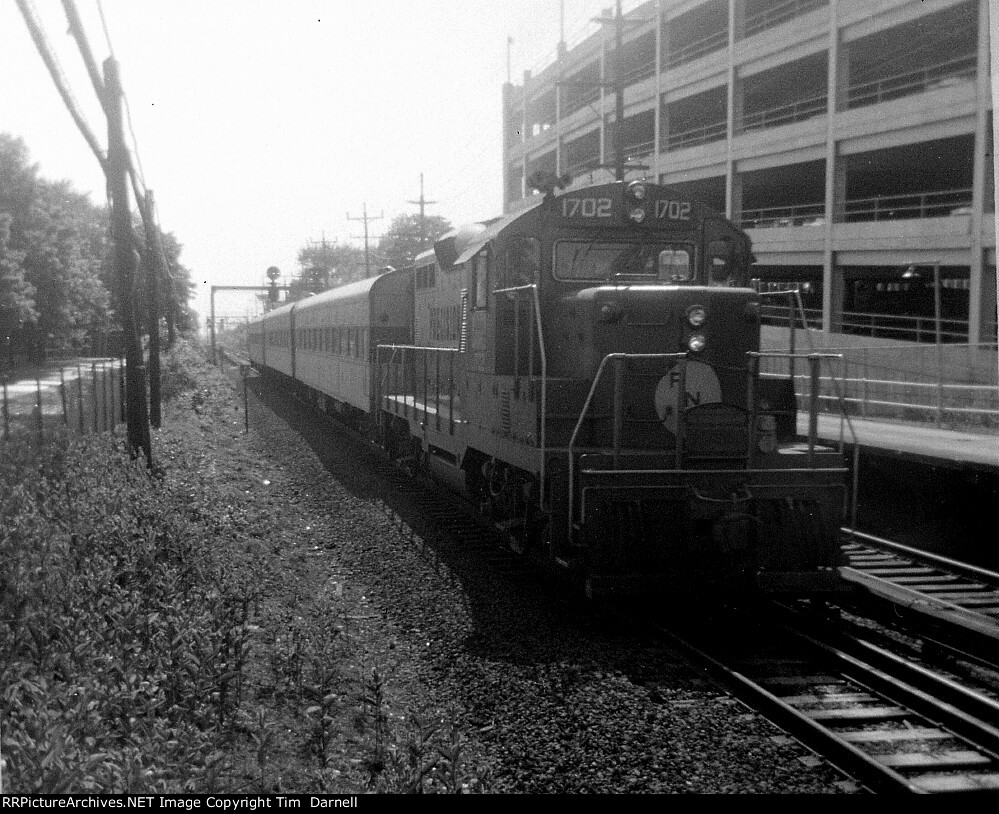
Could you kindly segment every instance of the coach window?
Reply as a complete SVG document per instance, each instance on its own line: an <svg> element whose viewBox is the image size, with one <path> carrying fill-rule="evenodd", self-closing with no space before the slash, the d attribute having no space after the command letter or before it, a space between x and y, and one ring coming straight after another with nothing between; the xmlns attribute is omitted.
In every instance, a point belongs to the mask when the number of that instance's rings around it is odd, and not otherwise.
<svg viewBox="0 0 999 814"><path fill-rule="evenodd" d="M536 283L539 277L541 252L540 243L537 239L529 237L512 237L508 242L505 259L506 259L504 279L500 287L517 287Z"/></svg>
<svg viewBox="0 0 999 814"><path fill-rule="evenodd" d="M482 251L475 256L472 260L472 269L474 297L473 304L473 308L478 309L484 309L488 307L489 295L488 262L488 255L487 251Z"/></svg>

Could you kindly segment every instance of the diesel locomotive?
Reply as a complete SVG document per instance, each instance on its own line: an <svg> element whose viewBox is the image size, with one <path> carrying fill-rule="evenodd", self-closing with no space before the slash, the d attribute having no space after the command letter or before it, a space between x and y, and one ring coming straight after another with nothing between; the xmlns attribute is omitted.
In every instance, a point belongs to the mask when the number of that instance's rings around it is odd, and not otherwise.
<svg viewBox="0 0 999 814"><path fill-rule="evenodd" d="M798 437L793 354L760 353L760 296L749 284L752 255L749 237L727 219L665 185L636 180L560 190L553 182L530 208L446 233L409 268L395 269L275 309L251 323L248 335L252 363L364 431L404 465L426 472L465 495L508 536L512 547L581 580L590 594L741 590L803 594L840 588L838 531L845 498L845 467L840 453L816 442L813 402L809 436ZM815 370L818 359L797 359L798 371Z"/></svg>

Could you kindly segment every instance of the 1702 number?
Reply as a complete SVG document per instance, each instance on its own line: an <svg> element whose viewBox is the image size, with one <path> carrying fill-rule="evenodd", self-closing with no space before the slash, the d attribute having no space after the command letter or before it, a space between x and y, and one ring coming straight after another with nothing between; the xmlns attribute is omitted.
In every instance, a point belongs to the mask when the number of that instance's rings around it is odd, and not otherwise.
<svg viewBox="0 0 999 814"><path fill-rule="evenodd" d="M562 213L564 217L608 218L612 216L612 198L573 198L562 198Z"/></svg>
<svg viewBox="0 0 999 814"><path fill-rule="evenodd" d="M655 202L655 206L656 218L660 219L681 220L690 220L691 202L674 201L661 199Z"/></svg>

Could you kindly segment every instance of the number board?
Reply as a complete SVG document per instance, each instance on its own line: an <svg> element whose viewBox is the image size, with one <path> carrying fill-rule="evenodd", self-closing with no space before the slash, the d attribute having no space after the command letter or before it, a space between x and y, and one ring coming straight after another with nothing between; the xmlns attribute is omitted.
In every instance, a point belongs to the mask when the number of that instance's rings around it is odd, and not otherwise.
<svg viewBox="0 0 999 814"><path fill-rule="evenodd" d="M654 193L641 202L628 201L617 190L610 190L608 194L599 194L605 190L590 192L582 190L578 193L570 192L559 197L556 202L556 213L565 221L573 225L602 226L641 226L647 228L671 228L692 226L699 216L695 204L680 197ZM630 214L637 206L645 211L644 219L639 223L630 218Z"/></svg>

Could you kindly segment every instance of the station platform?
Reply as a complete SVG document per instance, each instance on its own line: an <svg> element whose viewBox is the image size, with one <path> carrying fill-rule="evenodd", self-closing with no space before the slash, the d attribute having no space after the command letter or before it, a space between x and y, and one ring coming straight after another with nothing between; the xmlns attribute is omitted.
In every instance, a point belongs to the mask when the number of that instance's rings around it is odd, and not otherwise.
<svg viewBox="0 0 999 814"><path fill-rule="evenodd" d="M862 452L953 469L999 474L999 435L969 433L903 423L890 423L852 417L848 422L835 415L820 414L817 433L821 442L829 444L838 444L842 426L842 438L848 449L859 443ZM808 429L807 415L798 415L798 433L807 437Z"/></svg>

